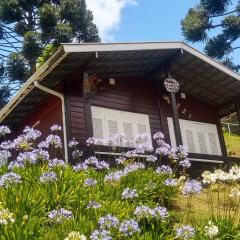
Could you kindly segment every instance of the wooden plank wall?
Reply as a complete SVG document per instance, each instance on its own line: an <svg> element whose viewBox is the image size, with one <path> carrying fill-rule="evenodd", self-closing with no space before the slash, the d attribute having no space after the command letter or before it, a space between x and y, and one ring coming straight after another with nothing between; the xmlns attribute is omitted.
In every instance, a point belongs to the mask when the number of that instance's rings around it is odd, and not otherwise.
<svg viewBox="0 0 240 240"><path fill-rule="evenodd" d="M18 134L22 131L25 126L32 126L39 122L35 127L35 128L40 130L43 134L42 138L49 134L50 134L50 128L53 124L57 124L62 126L62 116L61 103L60 99L54 96L49 96L40 103L38 107L37 105L32 112L28 114L26 118L23 119L18 128Z"/></svg>
<svg viewBox="0 0 240 240"><path fill-rule="evenodd" d="M166 137L167 142L170 142L167 119L167 117L172 117L171 107L166 99L167 93L160 94L161 116L160 115L158 105L158 94L151 79L135 76L137 77L125 78L116 78L116 85L109 85L108 80L102 87L102 89L96 92L91 99L91 105L96 106L125 111L148 114L150 121L150 125L152 134L158 131L163 131ZM82 73L75 77L71 77L71 80L68 80L65 86L65 93L68 99L70 124L70 135L80 141L83 146L87 137L86 130L86 124L84 104L82 85L82 78L83 74ZM190 95L186 94L186 99L181 99L180 93L176 95L179 106L178 112L181 119L217 124L218 119L217 110L212 107L208 104L195 98ZM186 111L184 114L184 108Z"/></svg>
<svg viewBox="0 0 240 240"><path fill-rule="evenodd" d="M148 114L149 116L151 130L152 134L161 129L161 125L157 102L157 95L153 86L151 80L145 79L138 77L131 78L116 79L116 85L112 86L113 85L106 84L106 90L99 90L93 97L91 101L93 106L104 107L117 110L133 112L138 113Z"/></svg>
<svg viewBox="0 0 240 240"><path fill-rule="evenodd" d="M81 146L84 146L87 137L86 132L86 125L85 112L83 94L82 83L83 85L83 74L81 73L80 72L78 76L70 76L65 82L64 91L68 106L66 110L67 110L67 116L69 119L68 134L69 132L69 139L74 138L79 141Z"/></svg>

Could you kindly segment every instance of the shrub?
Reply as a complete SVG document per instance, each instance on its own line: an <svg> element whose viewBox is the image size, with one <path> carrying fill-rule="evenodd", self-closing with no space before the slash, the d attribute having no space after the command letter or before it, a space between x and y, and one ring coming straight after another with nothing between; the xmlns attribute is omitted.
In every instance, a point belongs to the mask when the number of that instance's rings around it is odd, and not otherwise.
<svg viewBox="0 0 240 240"><path fill-rule="evenodd" d="M5 139L0 145L0 161L7 163L0 168L0 239L57 239L66 240L77 239L81 240L114 239L149 239L216 239L214 237L221 239L237 239L239 232L238 218L240 197L239 190L240 168L235 166L228 173L218 170L213 173L207 172L203 173L203 182L191 179L186 173L191 164L188 159L185 149L181 146L174 150L165 142L161 133L156 133L153 137L157 147L154 149L145 143L146 136L140 135L137 139L136 148L108 159L103 159L93 151L93 155L83 159L81 149L78 148L78 142L74 139L69 142L69 147L72 151L74 160L78 162L75 166L68 165L61 159L62 155L61 128L55 125L51 128L52 132L44 141L40 141L41 135L39 131L29 127L25 128L22 135L11 141L6 139L10 131L6 126L0 127L0 135ZM208 194L208 203L211 211L207 222L200 222L196 224L191 221L191 202L194 196L205 190ZM93 138L86 140L90 149L99 148L95 145L112 143L112 152L117 150L116 144L119 140L124 141L123 135L113 137L105 141ZM182 193L187 199L187 210L185 216L180 216L174 208L174 200ZM217 203L220 210L215 214L214 205L212 199L213 193L217 193L218 199ZM219 195L224 193L225 198L224 203L225 215L220 213L222 205ZM180 173L180 177L176 177L176 172ZM115 167L110 167L114 160Z"/></svg>

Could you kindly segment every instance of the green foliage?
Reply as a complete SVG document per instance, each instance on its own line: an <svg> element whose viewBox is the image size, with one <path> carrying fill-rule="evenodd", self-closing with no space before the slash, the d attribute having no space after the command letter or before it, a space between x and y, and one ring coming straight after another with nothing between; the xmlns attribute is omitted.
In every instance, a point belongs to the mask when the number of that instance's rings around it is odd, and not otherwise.
<svg viewBox="0 0 240 240"><path fill-rule="evenodd" d="M224 135L224 137L226 144L228 152L229 155L232 156L236 157L240 157L240 136L235 134L230 134L227 132L225 132Z"/></svg>
<svg viewBox="0 0 240 240"><path fill-rule="evenodd" d="M231 2L231 0L201 0L200 3L203 7L205 9L209 12L209 14L213 15L220 14L225 13L223 12L227 11L228 6Z"/></svg>
<svg viewBox="0 0 240 240"><path fill-rule="evenodd" d="M183 34L187 40L191 40L193 42L202 41L206 39L207 37L207 33L206 35L205 29L208 28L209 24L209 19L207 15L205 10L202 8L198 7L195 9L191 8L188 12L188 13L184 20L183 19L181 23L182 25Z"/></svg>
<svg viewBox="0 0 240 240"><path fill-rule="evenodd" d="M6 86L2 86L0 89L0 108L4 107L7 101L10 96L10 91L8 87Z"/></svg>
<svg viewBox="0 0 240 240"><path fill-rule="evenodd" d="M41 54L38 58L37 61L37 66L36 64L37 69L45 62L46 62L47 59L55 52L56 48L56 46L52 44L50 44L45 47L44 48Z"/></svg>
<svg viewBox="0 0 240 240"><path fill-rule="evenodd" d="M21 81L27 80L26 79L28 75L29 71L27 67L27 63L24 57L20 54L16 53L12 53L11 55L10 53L6 66L6 68L8 72L8 77L13 80L17 79Z"/></svg>
<svg viewBox="0 0 240 240"><path fill-rule="evenodd" d="M9 66L12 62L12 58L11 54L8 62L8 66L7 70L11 68L10 77L14 80L23 80L26 76L35 71L37 60L45 46L49 44L55 45L56 47L63 43L77 41L75 42L100 41L97 28L93 22L93 18L91 13L86 6L85 0L63 0L59 1L55 0L2 0L0 3L0 23L4 23L7 27L13 31L13 35L21 39L22 41L22 49L19 54L21 55L21 61L14 61L14 66ZM22 62L27 63L29 67L24 69ZM13 73L15 67L17 73ZM21 66L16 66L18 62ZM20 70L24 71L20 74ZM16 77L21 76L21 79Z"/></svg>
<svg viewBox="0 0 240 240"><path fill-rule="evenodd" d="M41 43L39 37L39 33L33 31L29 31L24 34L24 42L22 52L23 56L30 62L34 64L36 64L35 60L39 55L41 52Z"/></svg>
<svg viewBox="0 0 240 240"><path fill-rule="evenodd" d="M238 70L240 67L238 64L233 64L232 57L234 53L240 46L237 45L237 41L239 40L240 36L240 19L239 15L240 3L235 4L229 0L200 0L200 4L195 7L196 8L191 8L185 18L181 22L183 34L186 40L194 43L196 42L205 41L206 43L205 52L211 57L219 59L217 60L222 60L223 64L224 64L230 67L234 70ZM219 29L218 34L214 34L214 29ZM228 9L233 9L231 11Z"/></svg>
<svg viewBox="0 0 240 240"><path fill-rule="evenodd" d="M19 169L14 171L22 176L23 182L7 188L0 188L0 200L4 208L8 208L10 212L14 213L15 222L6 226L0 226L1 239L19 239L23 240L32 239L59 239L63 240L71 231L79 231L83 234L89 236L93 230L98 229L98 218L109 213L116 216L121 220L125 219L132 218L134 210L139 204L146 204L149 206L155 206L162 202L161 197L156 198L150 195L149 181L153 184L157 184L159 188L155 188L155 195L160 196L164 196L165 191L170 191L163 184L164 177L159 177L152 169L144 170L140 170L131 174L118 183L112 184L104 182L105 171L101 172L92 169L82 172L74 172L70 166L63 168L58 167L54 169L58 176L58 180L53 183L42 183L38 180L43 172L49 168L45 165L40 166L29 166L23 169ZM152 222L149 226L146 224L143 230L143 235L133 239L158 239L156 236L160 233L170 235L172 231L171 226L171 218L165 222ZM74 218L61 224L51 223L47 216L50 211L60 207L71 210L74 214ZM122 191L127 187L132 187L138 190L140 196L136 199L123 201L121 198ZM95 178L99 183L91 188L84 185L84 180L88 178ZM87 204L92 200L99 202L103 206L99 209L87 209ZM169 200L174 197L174 190L171 194ZM1 175L7 170L1 169ZM170 239L168 238L159 238L162 239Z"/></svg>
<svg viewBox="0 0 240 240"><path fill-rule="evenodd" d="M137 149L129 151L121 156L109 155L108 163L116 163L116 167L110 168L104 157L94 152L95 147L101 147L92 145L94 140L99 143L99 139L88 139L88 147L93 156L83 160L78 147L79 143L74 139L69 144L69 151L80 160L80 165L72 166L68 165L63 161L55 158L62 155L61 128L58 124L51 127L52 132L39 146L41 132L27 126L21 135L12 141L14 145L7 141L7 136L11 131L7 126L0 126L0 134L5 142L1 142L0 160L2 165L8 160L9 164L0 166L0 240L27 240L31 239L40 240L69 240L68 235L74 231L84 235L87 239L98 240L104 239L125 240L180 240L239 239L240 228L239 221L240 198L239 183L240 166L234 166L227 172L218 169L213 172L206 171L202 176L202 182L191 179L186 173L186 168L176 174L176 166L183 162L188 162L186 153L182 146L175 153L169 149L170 155L164 159L160 151L154 162L149 162L145 156L154 152L148 148L139 154L139 150L148 146L143 144L138 145ZM197 209L206 209L206 216L203 220L199 217L193 221L194 199L200 195L205 195L205 202L197 205ZM100 229L109 230L110 238L94 238L90 237L94 231ZM153 136L159 151L165 144L162 134L158 133ZM137 226L137 230L131 234L131 225L121 229L122 223L127 220L132 220ZM115 226L111 226L112 220L98 221L109 214L118 221ZM184 212L180 212L176 207L175 203L181 203L182 197L186 203ZM54 215L58 209L62 209L66 212L59 217ZM78 237L69 239L84 240L86 239ZM116 147L108 147L115 153ZM107 228L102 222L110 224ZM169 165L175 166L174 172ZM9 149L13 155L7 154ZM125 229L127 235L120 230ZM191 238L185 235L191 233ZM67 211L70 217L65 216ZM181 227L186 230L182 232ZM167 165L162 165L164 161ZM209 235L214 233L214 237Z"/></svg>

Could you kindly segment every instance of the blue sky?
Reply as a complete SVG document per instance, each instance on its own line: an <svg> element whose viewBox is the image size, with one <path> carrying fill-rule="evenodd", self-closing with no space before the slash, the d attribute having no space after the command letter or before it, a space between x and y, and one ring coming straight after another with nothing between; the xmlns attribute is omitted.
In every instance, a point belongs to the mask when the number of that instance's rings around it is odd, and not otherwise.
<svg viewBox="0 0 240 240"><path fill-rule="evenodd" d="M93 13L95 21L98 27L103 42L125 42L148 41L173 41L184 40L181 30L181 21L186 15L190 7L195 7L201 0L86 0L88 7ZM187 43L202 51L204 47L203 43L194 43L196 44ZM240 56L235 52L235 60L240 61ZM218 33L219 29L211 31L211 35ZM234 6L239 0L232 0Z"/></svg>
<svg viewBox="0 0 240 240"><path fill-rule="evenodd" d="M198 2L198 0L87 0L88 7L93 11L95 21L98 26L101 36L104 42L109 41L119 42L132 41L146 41L183 40L183 37L181 33L181 27L180 22L186 15L189 8L195 6Z"/></svg>
<svg viewBox="0 0 240 240"><path fill-rule="evenodd" d="M188 9L195 6L198 1L196 0L139 0L137 5L128 7L123 10L122 19L121 23L118 30L115 35L115 40L120 41L151 41L162 40L160 41L169 40L183 40L181 32L181 27L180 22L184 17L187 13Z"/></svg>

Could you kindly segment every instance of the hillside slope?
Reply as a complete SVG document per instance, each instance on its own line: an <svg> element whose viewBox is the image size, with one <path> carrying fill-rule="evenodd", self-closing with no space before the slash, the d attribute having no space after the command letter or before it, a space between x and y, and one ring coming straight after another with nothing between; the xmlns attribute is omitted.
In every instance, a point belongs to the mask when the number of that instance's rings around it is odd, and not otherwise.
<svg viewBox="0 0 240 240"><path fill-rule="evenodd" d="M238 135L226 133L224 133L224 136L226 144L228 150L228 154L231 156L235 156L240 157L240 136Z"/></svg>

